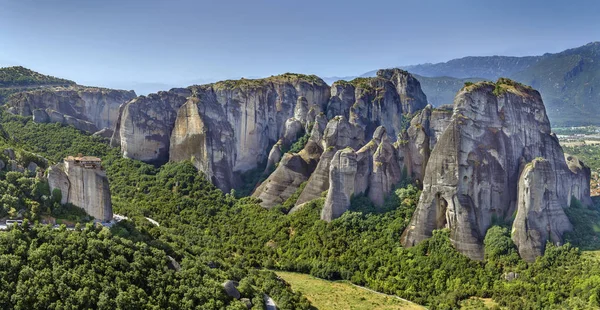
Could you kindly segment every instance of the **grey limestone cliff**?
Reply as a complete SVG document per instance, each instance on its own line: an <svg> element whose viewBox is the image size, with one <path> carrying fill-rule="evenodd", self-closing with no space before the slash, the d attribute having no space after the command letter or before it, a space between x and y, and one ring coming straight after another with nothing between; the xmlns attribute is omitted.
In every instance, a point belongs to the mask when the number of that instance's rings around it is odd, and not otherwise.
<svg viewBox="0 0 600 310"><path fill-rule="evenodd" d="M522 172L518 182L517 211L512 230L512 238L522 258L527 261L534 261L536 257L543 254L547 241L561 245L563 233L571 230L572 226L563 209L566 205L565 197L560 197L560 191L556 191L560 182L557 178L557 174L550 163L544 159L539 158L526 165Z"/></svg>
<svg viewBox="0 0 600 310"><path fill-rule="evenodd" d="M403 163L412 179L418 182L422 182L428 160L431 153L440 136L449 125L452 114L452 108L445 106L438 108L434 108L429 105L422 110L411 120L409 128L402 138L397 144L403 155Z"/></svg>
<svg viewBox="0 0 600 310"><path fill-rule="evenodd" d="M372 78L358 78L349 82L339 81L333 84L331 90L331 97L327 106L327 116L331 118L337 115L348 117L351 122L360 125L365 131L365 135L370 137L378 126L384 126L391 140L395 141L404 128L404 118L424 108L427 104L426 96L421 90L419 82L411 76L408 72L397 69L385 69L377 71L377 76Z"/></svg>
<svg viewBox="0 0 600 310"><path fill-rule="evenodd" d="M285 74L264 79L250 80L225 81L201 86L192 86L184 90L172 90L161 95L152 95L140 104L140 98L125 105L113 140L119 139L124 156L149 162L163 163L169 159L175 161L189 159L218 186L225 191L235 187L240 173L256 168L267 161L270 149L282 138L289 140L303 127L307 127L307 123L319 113L329 98L329 87L318 77L293 74Z"/></svg>
<svg viewBox="0 0 600 310"><path fill-rule="evenodd" d="M6 104L10 112L25 116L33 116L34 121L43 123L56 122L72 125L78 129L90 132L94 132L106 128L112 129L119 118L119 106L137 97L133 91L128 91L73 85L65 87L52 87L41 89L21 92L11 96Z"/></svg>
<svg viewBox="0 0 600 310"><path fill-rule="evenodd" d="M581 169L578 175L567 166L562 150L555 136L551 134L549 122L539 92L506 79L501 79L496 83L484 82L465 87L456 96L452 118L447 128L439 138L429 158L423 179L423 191L410 225L403 233L402 241L405 246L411 246L431 236L433 229L450 228L450 239L459 251L474 259L483 259L483 239L494 218L510 219L515 211L522 216L515 220L515 225L523 222L523 214L545 205L553 205L552 209L543 211L542 215L554 216L556 208L567 208L572 195L585 202L589 201L589 185L582 184L589 170ZM545 182L560 180L548 195L537 196L545 200L519 207L517 202L529 200L526 196L519 197L519 191L526 191L524 179ZM544 160L539 169L521 174L524 168L537 157ZM559 236L569 225L561 225L553 231ZM544 225L540 217L526 216L528 220ZM531 189L539 189L541 185L535 183L527 186ZM524 246L519 239L516 243L522 251ZM522 233L527 236L529 230L522 231L523 226L519 226ZM533 243L544 241L543 237Z"/></svg>
<svg viewBox="0 0 600 310"><path fill-rule="evenodd" d="M169 157L169 150L171 135L175 122L179 108L185 104L189 95L191 95L191 91L175 89L168 92L160 92L156 94L151 94L147 96L141 96L130 101L122 106L112 139L111 145L116 146L120 146L124 157L136 159L151 163L164 163L168 161Z"/></svg>
<svg viewBox="0 0 600 310"><path fill-rule="evenodd" d="M372 139L356 152L351 148L345 148L336 152L328 165L329 169L328 188L327 197L321 217L323 220L330 221L338 217L350 208L350 197L365 194L375 206L382 206L387 196L404 177L398 158L398 150L390 143L385 127L381 126L376 129Z"/></svg>
<svg viewBox="0 0 600 310"><path fill-rule="evenodd" d="M317 166L310 169L310 175L301 177L307 182L295 204L293 212L300 208L303 204L321 196L330 186L329 174L330 164L336 152L347 147L358 150L357 155L359 167L357 185L360 190L355 194L366 194L378 205L382 204L383 199L391 189L401 178L403 164L397 147L392 144L405 129L407 117L426 106L426 99L418 83L405 71L394 69L381 70L376 78L360 78L350 82L340 81L333 84L325 113L329 121L325 130L312 132L310 143L316 144L320 152ZM264 190L271 190L278 199L263 199L262 205L269 208L288 198L298 189L301 182L297 184L281 180L285 184L293 184L291 189L281 186L259 187L253 196L264 197ZM278 184L278 180L283 174L277 170L287 169L286 165L280 165L266 182ZM365 140L373 136L373 141ZM322 135L316 137L320 131ZM370 187L372 181L374 186Z"/></svg>
<svg viewBox="0 0 600 310"><path fill-rule="evenodd" d="M393 144L405 129L408 117L426 106L427 101L417 80L404 71L396 69L386 69L379 72L377 77L336 83L330 88L319 77L295 74L285 74L257 80L232 80L174 90L137 98L122 106L119 119L115 127L112 144L121 146L123 156L155 163L189 160L215 184L224 191L240 186L240 174L266 165L265 173L271 173L264 182L255 188L253 196L260 198L263 206L269 208L284 202L297 191L302 183L307 182L295 206L321 196L330 186L329 173L330 163L336 151L349 147L357 151L365 146L367 137L373 137L378 127L382 126L373 151L356 152L361 161L361 189L378 204L399 179L403 163L399 156L398 148ZM295 154L281 154L306 132L310 137L303 150ZM369 194L365 192L370 182L375 184Z"/></svg>
<svg viewBox="0 0 600 310"><path fill-rule="evenodd" d="M113 218L111 198L108 180L104 171L101 167L99 159L90 157L69 157L63 162L49 168L48 175L48 181L51 191L59 189L61 193L61 203L70 203L83 209L97 220L102 221L109 221Z"/></svg>
<svg viewBox="0 0 600 310"><path fill-rule="evenodd" d="M350 200L355 190L354 186L355 184L354 180L357 172L357 162L356 153L350 148L346 148L335 153L331 161L329 171L330 188L327 195L324 206L321 213L321 220L330 221L341 216L348 208L350 204Z"/></svg>

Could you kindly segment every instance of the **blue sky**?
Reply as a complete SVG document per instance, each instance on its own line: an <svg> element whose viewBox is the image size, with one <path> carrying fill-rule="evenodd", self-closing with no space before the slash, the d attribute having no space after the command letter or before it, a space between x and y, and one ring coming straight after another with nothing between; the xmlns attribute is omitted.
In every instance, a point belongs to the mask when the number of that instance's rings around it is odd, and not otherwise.
<svg viewBox="0 0 600 310"><path fill-rule="evenodd" d="M256 77L288 72L313 73L322 76L339 76L356 75L379 68L428 62L438 62L469 55L533 55L554 52L600 40L600 1L592 0L551 1L413 0L328 1L246 0L233 1L147 0L0 0L0 66L22 65L43 73L72 79L82 84L116 87L125 87L139 83L161 83L170 85L236 77Z"/></svg>

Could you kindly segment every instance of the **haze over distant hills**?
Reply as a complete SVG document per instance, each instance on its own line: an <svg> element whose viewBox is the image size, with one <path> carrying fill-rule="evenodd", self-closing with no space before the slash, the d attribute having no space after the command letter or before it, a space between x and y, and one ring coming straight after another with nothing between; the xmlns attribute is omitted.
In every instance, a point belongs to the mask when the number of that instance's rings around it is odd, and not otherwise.
<svg viewBox="0 0 600 310"><path fill-rule="evenodd" d="M399 67L412 73L421 82L423 90L426 94L429 102L436 106L444 104L452 103L455 93L468 81L495 80L501 77L507 77L531 86L540 92L546 105L547 111L553 126L600 124L600 42L595 42L579 47L552 54L548 53L540 56L513 57L509 56L471 56L434 64L430 63ZM375 76L376 70L364 73L359 77L368 77ZM328 83L332 79L325 78Z"/></svg>

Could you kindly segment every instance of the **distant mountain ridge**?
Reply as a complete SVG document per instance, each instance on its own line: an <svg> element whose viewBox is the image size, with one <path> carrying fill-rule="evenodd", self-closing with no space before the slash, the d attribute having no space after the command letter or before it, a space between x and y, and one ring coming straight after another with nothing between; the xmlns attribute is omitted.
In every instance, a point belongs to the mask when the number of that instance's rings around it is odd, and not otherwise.
<svg viewBox="0 0 600 310"><path fill-rule="evenodd" d="M547 53L543 55L518 57L512 56L470 56L439 63L428 63L398 67L410 72L421 82L423 90L427 96L430 103L436 105L451 103L457 91L462 87L463 83L484 80L494 81L501 77L506 77L531 86L540 92L546 106L547 112L553 126L600 125L600 42L593 42L588 44L556 53ZM370 77L375 75L376 70L364 73L359 77Z"/></svg>
<svg viewBox="0 0 600 310"><path fill-rule="evenodd" d="M455 59L442 63L429 63L402 67L403 69L416 74L428 77L432 77L445 76L459 78L466 78L479 77L490 80L495 80L501 77L511 76L517 73L532 67L546 56L528 56L524 57L504 56L469 56L463 58Z"/></svg>

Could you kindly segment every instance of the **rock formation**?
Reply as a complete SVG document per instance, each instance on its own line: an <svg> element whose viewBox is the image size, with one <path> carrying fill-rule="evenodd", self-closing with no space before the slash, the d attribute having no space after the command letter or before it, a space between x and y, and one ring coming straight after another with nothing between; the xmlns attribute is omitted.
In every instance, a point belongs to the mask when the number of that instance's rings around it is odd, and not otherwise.
<svg viewBox="0 0 600 310"><path fill-rule="evenodd" d="M168 92L160 92L156 94L151 94L147 96L141 96L132 100L121 107L111 143L114 146L120 146L124 157L136 159L151 163L157 163L161 164L167 162L169 158L169 150L171 135L177 116L179 108L185 104L189 95L191 95L191 91L175 89Z"/></svg>
<svg viewBox="0 0 600 310"><path fill-rule="evenodd" d="M323 116L319 116L311 134L311 137L302 151L297 154L285 154L277 169L256 190L253 195L261 199L263 206L269 208L286 200L298 189L303 182L308 181L298 201L306 202L320 196L329 186L328 176L329 172L329 163L336 151L346 147L357 147L364 143L363 133L360 127L348 122L345 117L338 116L329 121L324 130L322 126L324 122ZM298 171L294 166L290 166L287 158L296 160L292 162L302 163L304 168L301 175L293 175L291 171Z"/></svg>
<svg viewBox="0 0 600 310"><path fill-rule="evenodd" d="M113 129L119 115L119 106L131 100L137 96L133 91L128 91L72 85L67 87L53 87L29 91L20 92L10 97L6 105L9 112L25 116L33 116L34 121L42 123L55 122L72 125L78 129L92 133L105 128Z"/></svg>
<svg viewBox="0 0 600 310"><path fill-rule="evenodd" d="M316 121L312 128L311 135L306 145L300 152L295 154L289 153L283 154L282 158L274 172L270 174L268 178L257 187L252 195L262 200L261 205L267 208L269 208L282 203L295 193L302 183L306 182L314 173L324 148L320 143L325 129L325 120L323 114L316 117Z"/></svg>
<svg viewBox="0 0 600 310"><path fill-rule="evenodd" d="M364 130L364 136L371 136L376 128L381 125L387 128L391 141L395 141L403 126L403 114L412 113L426 106L426 99L417 81L404 71L396 69L380 70L377 78L359 79L350 83L339 83L331 90L319 77L293 74L285 74L264 79L252 80L225 81L212 84L171 90L137 98L125 104L121 109L111 145L119 145L125 157L161 164L169 160L176 161L189 159L220 188L226 191L239 185L239 174L254 169L270 160L266 171L270 171L279 158L273 149L285 150L300 136L312 128L321 114L324 121L340 115Z"/></svg>
<svg viewBox="0 0 600 310"><path fill-rule="evenodd" d="M450 123L453 108L445 106L434 108L429 105L422 110L411 120L410 125L407 131L398 142L398 147L404 156L402 160L411 178L419 183L422 182L425 171L425 168L431 152L441 135Z"/></svg>
<svg viewBox="0 0 600 310"><path fill-rule="evenodd" d="M350 205L350 200L355 190L355 178L357 170L357 157L355 152L350 147L336 152L333 157L330 164L329 174L330 188L327 195L324 206L321 213L321 220L330 221L341 216L347 210Z"/></svg>
<svg viewBox="0 0 600 310"><path fill-rule="evenodd" d="M563 166L552 166L550 162L542 158L537 158L527 164L521 173L518 185L517 211L512 230L512 238L517 247L522 258L527 261L534 261L537 256L542 255L545 249L546 242L550 241L555 244L561 244L563 233L573 228L563 209L571 205L571 201L574 197L585 205L591 205L590 192L590 169L574 156L566 154L564 156L568 169Z"/></svg>
<svg viewBox="0 0 600 310"><path fill-rule="evenodd" d="M389 138L384 127L380 126L376 130L371 141L357 152L357 156L359 161L356 183L356 193L363 193L368 191L367 195L372 202L377 206L382 206L385 198L403 178L402 170L399 159L398 150L389 142Z"/></svg>
<svg viewBox="0 0 600 310"><path fill-rule="evenodd" d="M306 126L312 117L321 112L329 97L329 87L318 77L293 74L285 74L264 79L252 80L225 81L207 85L197 86L141 97L126 104L123 108L115 133L113 144L120 144L124 156L149 162L163 163L169 160L177 161L189 159L218 186L225 191L237 186L239 174L257 167L266 162L271 148L280 138L289 138L298 134L297 129ZM297 117L298 123L292 120L286 127L288 119Z"/></svg>
<svg viewBox="0 0 600 310"><path fill-rule="evenodd" d="M517 213L513 225L512 238L522 258L527 261L534 261L537 256L542 255L547 241L562 244L562 236L564 232L572 230L572 226L563 209L566 205L565 197L559 196L558 190L560 182L557 178L557 174L548 160L537 158L524 167L518 182Z"/></svg>
<svg viewBox="0 0 600 310"><path fill-rule="evenodd" d="M236 299L240 299L241 295L237 288L239 285L239 283L235 281L230 280L226 280L222 285L224 289L228 296L229 296Z"/></svg>
<svg viewBox="0 0 600 310"><path fill-rule="evenodd" d="M365 135L370 137L378 126L385 126L392 141L396 141L397 137L403 130L403 117L423 109L427 104L426 96L421 90L419 82L405 71L397 69L386 69L377 71L377 76L373 78L358 78L350 82L342 81L335 82L331 89L331 98L327 106L327 115L330 119L338 114L349 118L350 122L360 125L365 131Z"/></svg>
<svg viewBox="0 0 600 310"><path fill-rule="evenodd" d="M551 133L550 126L540 95L537 91L506 79L501 79L496 83L483 82L464 87L457 95L454 104L454 111L449 125L439 138L428 159L423 180L423 191L410 225L403 234L402 241L405 246L411 246L431 236L433 229L449 228L451 241L459 251L474 259L483 259L483 239L494 218L509 219L517 210L517 217L514 222L513 237L521 252L527 260L543 251L545 239L560 241L563 232L570 227L560 215L562 208L568 207L572 195L585 203L589 202L589 183L583 184L589 176L589 170L583 167L574 159L569 167L556 137ZM537 158L536 163L527 165ZM549 231L545 223L550 223Z"/></svg>
<svg viewBox="0 0 600 310"><path fill-rule="evenodd" d="M403 176L398 157L398 150L390 143L385 127L381 126L376 129L371 141L355 152L352 148L346 148L336 152L329 164L328 192L323 210L321 214L321 219L330 221L340 216L349 209L351 196L366 194L375 206L382 206L386 197L401 180Z"/></svg>
<svg viewBox="0 0 600 310"><path fill-rule="evenodd" d="M575 156L570 155L565 153L564 155L568 168L572 172L571 174L564 172L569 177L570 181L570 191L569 188L565 189L571 193L568 195L569 201L569 206L572 197L574 197L580 201L584 205L592 205L593 203L590 196L590 187L591 169L587 166Z"/></svg>
<svg viewBox="0 0 600 310"><path fill-rule="evenodd" d="M254 192L254 196L262 199L262 205L269 208L284 201L294 193L305 180L307 183L296 202L293 212L300 208L304 203L319 197L330 188L330 163L337 151L349 147L356 151L359 160L358 183L359 195L370 189L368 195L377 205L381 205L385 196L400 179L402 169L398 149L391 144L405 128L406 111L413 112L425 106L426 100L416 80L408 77L408 73L395 69L380 70L377 78L362 78L350 82L340 81L333 84L329 101L327 105L326 115L330 119L325 129L313 130L307 147L303 152L312 154L311 158L318 157L316 167L310 166L296 182L291 181L292 175L281 171L289 168L286 164L278 166L274 173ZM374 136L374 138L366 147L364 138ZM370 188L370 182L374 182L374 186ZM281 179L285 175L290 179ZM407 94L417 99L409 98ZM376 156L375 163L372 156ZM317 116L317 122L321 122Z"/></svg>
<svg viewBox="0 0 600 310"><path fill-rule="evenodd" d="M104 171L101 166L100 159L95 157L83 156L74 157L70 156L62 163L57 164L49 168L48 175L48 181L51 191L59 189L61 193L61 204L70 203L83 209L97 220L102 221L110 221L113 217L111 200L108 180Z"/></svg>

